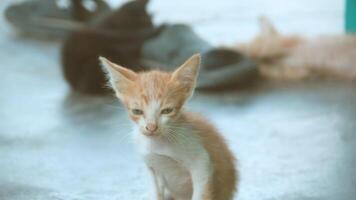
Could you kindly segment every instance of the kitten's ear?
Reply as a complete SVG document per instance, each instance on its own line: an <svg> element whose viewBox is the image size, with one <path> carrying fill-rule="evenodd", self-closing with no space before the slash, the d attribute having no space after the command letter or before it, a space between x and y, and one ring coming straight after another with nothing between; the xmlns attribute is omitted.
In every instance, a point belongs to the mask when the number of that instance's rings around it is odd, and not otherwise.
<svg viewBox="0 0 356 200"><path fill-rule="evenodd" d="M261 34L264 36L269 36L278 35L278 31L276 29L272 24L268 18L264 16L260 16L259 19L259 23L261 31Z"/></svg>
<svg viewBox="0 0 356 200"><path fill-rule="evenodd" d="M129 91L127 90L134 85L134 82L137 77L137 73L133 71L118 65L114 63L105 58L100 56L99 59L103 68L107 75L111 86L114 90L116 94L120 99L125 91Z"/></svg>
<svg viewBox="0 0 356 200"><path fill-rule="evenodd" d="M200 54L196 54L191 57L182 65L177 69L173 72L172 79L173 80L179 82L187 93L187 95L189 98L192 94L196 85L199 70L200 66L201 58Z"/></svg>

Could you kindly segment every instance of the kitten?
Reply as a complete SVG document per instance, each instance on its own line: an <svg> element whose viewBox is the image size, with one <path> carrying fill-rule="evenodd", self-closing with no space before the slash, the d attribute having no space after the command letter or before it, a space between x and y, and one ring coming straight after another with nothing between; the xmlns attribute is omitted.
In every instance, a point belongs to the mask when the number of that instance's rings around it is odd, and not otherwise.
<svg viewBox="0 0 356 200"><path fill-rule="evenodd" d="M248 56L259 61L259 70L262 75L271 79L294 80L298 80L315 76L322 76L348 80L356 80L356 35L321 36L314 38L306 38L296 35L285 36L280 34L267 19L262 17L260 20L261 34L249 43L237 45L236 49Z"/></svg>
<svg viewBox="0 0 356 200"><path fill-rule="evenodd" d="M155 200L232 200L238 178L238 174L234 165L234 157L222 137L212 125L205 119L182 109L183 105L192 95L195 88L200 62L200 55L194 55L172 73L153 71L137 73L128 69L115 64L100 56L102 64L108 73L110 83L120 101L127 107L130 118L136 123L135 139L152 176L152 182Z"/></svg>

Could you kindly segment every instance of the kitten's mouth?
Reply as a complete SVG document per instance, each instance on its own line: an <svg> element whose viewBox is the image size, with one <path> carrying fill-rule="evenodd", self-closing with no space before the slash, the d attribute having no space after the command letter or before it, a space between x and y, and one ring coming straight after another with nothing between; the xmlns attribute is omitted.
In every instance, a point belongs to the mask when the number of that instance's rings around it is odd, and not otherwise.
<svg viewBox="0 0 356 200"><path fill-rule="evenodd" d="M161 135L159 132L160 131L150 132L145 131L141 132L146 136L151 137L157 137Z"/></svg>

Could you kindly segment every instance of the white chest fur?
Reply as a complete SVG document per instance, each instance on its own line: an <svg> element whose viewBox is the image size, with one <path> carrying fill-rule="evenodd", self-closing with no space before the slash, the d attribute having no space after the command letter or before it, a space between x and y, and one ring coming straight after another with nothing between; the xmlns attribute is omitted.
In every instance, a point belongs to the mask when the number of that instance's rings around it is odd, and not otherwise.
<svg viewBox="0 0 356 200"><path fill-rule="evenodd" d="M208 153L198 138L187 130L183 132L177 133L173 142L165 139L153 138L149 138L138 132L134 133L137 146L147 165L153 174L153 178L159 193L161 193L162 197L168 193L168 195L177 199L187 199L196 198L201 195L200 186L207 182L208 178L211 173L211 165ZM193 191L193 188L197 188L197 191Z"/></svg>

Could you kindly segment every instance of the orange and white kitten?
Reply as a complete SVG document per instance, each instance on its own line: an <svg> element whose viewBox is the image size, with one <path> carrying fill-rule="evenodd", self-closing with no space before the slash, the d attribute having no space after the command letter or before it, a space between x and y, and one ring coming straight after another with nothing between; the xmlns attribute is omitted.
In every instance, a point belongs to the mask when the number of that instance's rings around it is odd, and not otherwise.
<svg viewBox="0 0 356 200"><path fill-rule="evenodd" d="M130 117L135 124L134 138L149 170L152 175L153 200L231 200L235 191L238 175L234 163L234 157L222 137L212 125L205 119L182 109L183 105L192 95L196 85L200 62L200 55L194 55L172 73L157 71L153 71L137 73L126 68L117 65L104 58L99 59L108 73L110 83L120 101L126 106Z"/></svg>
<svg viewBox="0 0 356 200"><path fill-rule="evenodd" d="M356 80L356 35L328 35L311 38L306 38L296 35L281 35L265 17L261 17L260 22L261 34L249 43L242 44L238 44L236 49L248 56L253 58L259 61L259 70L261 75L270 79L285 80L298 80L315 76L322 76L339 79L350 80Z"/></svg>

